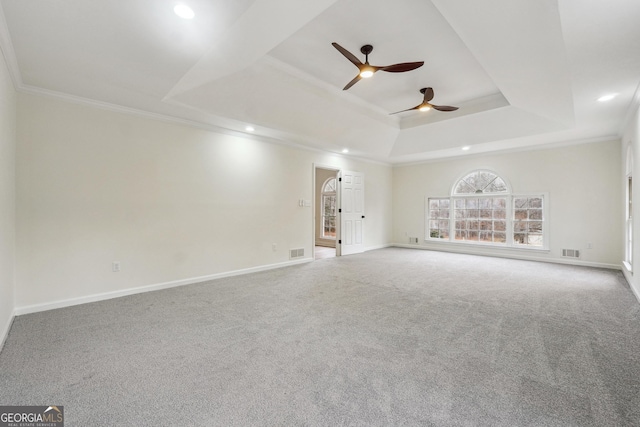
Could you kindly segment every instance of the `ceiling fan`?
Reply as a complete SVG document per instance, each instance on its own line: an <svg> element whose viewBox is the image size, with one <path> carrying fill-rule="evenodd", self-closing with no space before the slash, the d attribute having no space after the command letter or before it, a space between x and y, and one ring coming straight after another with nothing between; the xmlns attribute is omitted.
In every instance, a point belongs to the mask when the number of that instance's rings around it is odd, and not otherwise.
<svg viewBox="0 0 640 427"><path fill-rule="evenodd" d="M374 50L372 45L363 45L360 50L365 56L365 62L363 63L354 55L337 43L333 42L332 45L359 69L359 74L344 87L343 90L347 90L362 78L369 78L376 72L380 70L383 71L396 73L410 71L421 67L425 61L394 64L387 66L371 66L368 61L368 55Z"/></svg>
<svg viewBox="0 0 640 427"><path fill-rule="evenodd" d="M420 93L424 94L424 98L422 103L412 108L395 112L389 114L396 114L402 112L414 110L427 111L432 108L439 111L443 111L447 112L450 111L454 111L458 109L458 107L448 106L443 106L435 105L430 103L434 96L433 88L429 87L420 89Z"/></svg>

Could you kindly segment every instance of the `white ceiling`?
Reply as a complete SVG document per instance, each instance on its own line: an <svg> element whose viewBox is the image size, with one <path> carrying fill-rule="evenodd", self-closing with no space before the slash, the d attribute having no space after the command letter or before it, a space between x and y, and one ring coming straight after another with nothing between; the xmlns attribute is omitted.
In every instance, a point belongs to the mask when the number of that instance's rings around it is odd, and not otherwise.
<svg viewBox="0 0 640 427"><path fill-rule="evenodd" d="M84 0L0 0L5 23L0 22L0 44L19 89L130 109L240 132L249 124L265 137L335 152L347 147L352 155L390 163L399 163L558 143L576 143L618 137L631 109L637 106L640 71L640 2L636 0L403 0L180 0L196 12L194 20L183 20L172 13L177 0L88 1ZM368 59L374 66L424 60L425 66L407 73L378 73L343 92L342 87L357 74L357 69L330 44L335 41L363 60L361 45L375 46ZM390 114L422 103L421 87L434 87L434 104L460 106L456 112L418 111ZM612 101L602 104L596 98L608 93L620 94Z"/></svg>

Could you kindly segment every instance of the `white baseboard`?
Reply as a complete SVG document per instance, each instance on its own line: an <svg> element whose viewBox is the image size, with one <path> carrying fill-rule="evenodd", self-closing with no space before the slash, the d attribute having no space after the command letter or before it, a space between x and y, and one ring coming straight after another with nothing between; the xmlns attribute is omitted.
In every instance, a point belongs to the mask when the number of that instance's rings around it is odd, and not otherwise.
<svg viewBox="0 0 640 427"><path fill-rule="evenodd" d="M632 273L630 269L630 267L627 263L623 261L623 266L622 271L623 275L636 299L640 302L640 291L634 286L632 278Z"/></svg>
<svg viewBox="0 0 640 427"><path fill-rule="evenodd" d="M313 258L304 258L298 260L260 266L203 276L143 286L116 291L90 295L74 298L38 304L16 307L14 312L14 316L50 310L99 301L148 292L176 287L218 279L281 268L313 261Z"/></svg>
<svg viewBox="0 0 640 427"><path fill-rule="evenodd" d="M116 291L96 294L44 303L17 307L8 322L0 332L1 343L3 344L7 336L12 323L15 316L55 309L116 298L131 295L165 289L229 277L270 270L314 261L311 257L279 263L191 278L143 286ZM491 256L532 261L557 263L593 267L624 270L620 265L553 258L538 257L521 254L507 254L485 253L477 251L446 247L436 248L419 245L394 243L368 247L366 251L393 247L461 253L472 255ZM640 302L640 294L631 284L630 287Z"/></svg>
<svg viewBox="0 0 640 427"><path fill-rule="evenodd" d="M365 248L365 252L375 250L382 249L394 246L393 244L381 244L383 245L369 246Z"/></svg>
<svg viewBox="0 0 640 427"><path fill-rule="evenodd" d="M15 311L14 311L9 318L6 323L0 331L0 352L1 352L3 348L14 320L16 315Z"/></svg>
<svg viewBox="0 0 640 427"><path fill-rule="evenodd" d="M633 286L629 280L627 280L629 283L629 287L630 287L632 292L640 304L640 291L639 291Z"/></svg>
<svg viewBox="0 0 640 427"><path fill-rule="evenodd" d="M585 261L574 259L555 258L534 256L526 254L520 252L516 253L500 253L493 251L489 252L476 250L472 248L468 249L467 248L449 247L444 246L440 247L396 243L391 245L397 247L417 249L456 253L471 255L496 257L522 260L529 261L543 262L581 266L612 269L617 270L622 270L622 266L617 264L613 264Z"/></svg>
<svg viewBox="0 0 640 427"><path fill-rule="evenodd" d="M238 270L168 282L143 286L110 292L89 295L75 298L60 300L39 304L16 307L14 315L21 315L39 312L99 301L147 292L192 284L228 277L275 269L313 261L313 258L308 257L302 259ZM390 244L368 247L367 246L366 251L379 249L390 247Z"/></svg>

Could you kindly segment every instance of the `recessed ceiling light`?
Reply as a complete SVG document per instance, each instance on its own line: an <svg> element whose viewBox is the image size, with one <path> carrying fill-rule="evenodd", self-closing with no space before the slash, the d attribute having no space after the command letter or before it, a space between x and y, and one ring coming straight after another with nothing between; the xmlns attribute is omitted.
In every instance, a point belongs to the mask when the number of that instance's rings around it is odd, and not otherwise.
<svg viewBox="0 0 640 427"><path fill-rule="evenodd" d="M174 12L180 17L184 19L193 19L195 15L194 11L188 6L184 4L177 4L174 8Z"/></svg>
<svg viewBox="0 0 640 427"><path fill-rule="evenodd" d="M463 151L467 151L470 150L471 147L469 146L464 146L461 148Z"/></svg>
<svg viewBox="0 0 640 427"><path fill-rule="evenodd" d="M611 93L613 94L609 94L602 96L599 98L598 99L599 102L606 102L611 100L618 96L618 94L616 93Z"/></svg>
<svg viewBox="0 0 640 427"><path fill-rule="evenodd" d="M255 128L251 126L246 126L245 129L246 131L251 132L255 131Z"/></svg>
<svg viewBox="0 0 640 427"><path fill-rule="evenodd" d="M342 153L346 153L345 154L349 152L350 151L346 148L342 150Z"/></svg>

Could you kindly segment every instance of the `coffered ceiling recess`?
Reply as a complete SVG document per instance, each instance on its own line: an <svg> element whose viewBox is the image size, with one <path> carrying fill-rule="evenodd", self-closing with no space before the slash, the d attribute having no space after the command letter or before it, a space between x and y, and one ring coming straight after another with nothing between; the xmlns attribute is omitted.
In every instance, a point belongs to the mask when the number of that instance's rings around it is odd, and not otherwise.
<svg viewBox="0 0 640 427"><path fill-rule="evenodd" d="M637 90L640 78L640 2L633 0L485 0L405 0L394 2L383 0L180 0L194 11L193 19L182 19L174 13L177 0L130 0L126 2L71 0L25 1L1 0L0 44L19 90L56 96L234 132L244 132L249 124L263 137L339 153L347 147L353 155L392 164L552 144L578 143L618 137L631 110L637 106ZM334 41L360 58L360 47L370 44L374 49L370 56L373 66L422 61L425 65L403 73L379 72L343 91L358 70L332 45ZM454 112L412 110L391 115L421 102L420 89L429 87L435 90L434 104L460 107ZM606 94L617 94L611 101L601 102L597 99Z"/></svg>

